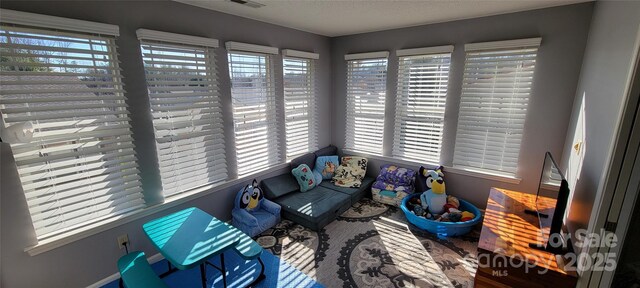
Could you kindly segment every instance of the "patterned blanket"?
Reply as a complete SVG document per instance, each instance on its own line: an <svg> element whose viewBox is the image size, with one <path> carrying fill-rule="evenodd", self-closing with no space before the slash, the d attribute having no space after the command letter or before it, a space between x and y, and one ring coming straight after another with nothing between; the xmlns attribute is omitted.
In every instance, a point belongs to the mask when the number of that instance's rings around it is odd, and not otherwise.
<svg viewBox="0 0 640 288"><path fill-rule="evenodd" d="M364 177L366 173L367 165L367 159L362 157L348 156L344 156L341 160L340 166L336 169L334 177L333 176L332 181L336 186L352 188L359 188Z"/></svg>
<svg viewBox="0 0 640 288"><path fill-rule="evenodd" d="M414 193L414 181L416 172L411 169L399 167L395 165L390 164L386 164L381 167L380 173L373 185L373 188L379 189L381 190L398 191L409 193Z"/></svg>

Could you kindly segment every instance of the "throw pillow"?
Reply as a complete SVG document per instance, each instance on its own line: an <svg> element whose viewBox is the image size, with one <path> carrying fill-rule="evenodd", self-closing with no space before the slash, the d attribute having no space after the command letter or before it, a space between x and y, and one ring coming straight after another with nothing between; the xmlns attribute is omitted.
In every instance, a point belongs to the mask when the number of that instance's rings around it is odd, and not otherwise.
<svg viewBox="0 0 640 288"><path fill-rule="evenodd" d="M332 179L335 173L335 171L339 164L338 155L332 156L321 156L317 157L315 164L314 172L318 172L322 175L322 179Z"/></svg>
<svg viewBox="0 0 640 288"><path fill-rule="evenodd" d="M359 188L364 177L366 173L367 165L367 159L362 157L348 156L342 158L340 166L336 170L335 174L332 180L336 186L352 188Z"/></svg>
<svg viewBox="0 0 640 288"><path fill-rule="evenodd" d="M316 186L319 186L320 184L323 180L322 174L315 170L313 172L314 177L316 181Z"/></svg>
<svg viewBox="0 0 640 288"><path fill-rule="evenodd" d="M316 181L312 171L307 164L300 164L298 167L293 169L292 172L293 175L296 179L300 187L300 192L305 192L312 189L316 186Z"/></svg>

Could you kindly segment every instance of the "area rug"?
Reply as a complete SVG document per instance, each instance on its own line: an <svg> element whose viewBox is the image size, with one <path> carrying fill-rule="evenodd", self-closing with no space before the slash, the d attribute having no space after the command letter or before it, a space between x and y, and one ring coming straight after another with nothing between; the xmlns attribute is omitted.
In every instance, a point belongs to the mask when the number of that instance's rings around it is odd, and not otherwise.
<svg viewBox="0 0 640 288"><path fill-rule="evenodd" d="M254 260L247 261L243 259L236 253L232 251L225 251L225 265L228 271L227 280L227 287L232 288L242 288L246 287L261 288L284 287L309 288L320 288L324 287L284 261L268 252L262 254L260 257L265 265L265 278L251 286L249 286L260 274L260 267L258 261ZM202 288L201 275L198 267L186 270L179 270L162 279L169 287L184 288ZM223 287L222 273L207 264L206 268L207 284L209 288ZM151 265L152 269L158 275L167 271L167 260L161 260ZM103 288L119 288L118 279L100 287ZM220 267L219 257L214 257L208 261Z"/></svg>
<svg viewBox="0 0 640 288"><path fill-rule="evenodd" d="M469 234L462 237L439 238L408 223L401 210L366 198L357 203L337 219L322 229L316 232L288 220L284 220L275 227L256 237L256 241L272 253L327 287L473 287L473 280L477 266L476 251L479 233L479 229L475 229Z"/></svg>

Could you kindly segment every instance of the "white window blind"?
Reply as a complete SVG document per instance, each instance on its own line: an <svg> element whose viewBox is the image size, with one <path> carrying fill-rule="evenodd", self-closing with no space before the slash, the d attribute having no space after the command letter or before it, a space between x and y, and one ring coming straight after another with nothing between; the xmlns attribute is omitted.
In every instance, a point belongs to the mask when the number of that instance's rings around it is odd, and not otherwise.
<svg viewBox="0 0 640 288"><path fill-rule="evenodd" d="M3 23L0 29L0 109L3 125L8 126L30 121L34 128L33 139L28 143L11 144L20 178L37 237L42 240L103 220L141 209L146 205L143 198L137 162L131 135L130 124L116 50L115 37L109 34L71 33Z"/></svg>
<svg viewBox="0 0 640 288"><path fill-rule="evenodd" d="M315 60L310 59L283 57L284 91L284 100L286 136L286 155L288 160L302 154L317 149L316 130L317 126L316 122L315 99L316 92L315 79Z"/></svg>
<svg viewBox="0 0 640 288"><path fill-rule="evenodd" d="M514 176L517 170L520 147L530 94L533 81L536 57L540 41L540 38L532 39L471 44L466 46L466 57L454 158L454 165L491 170Z"/></svg>
<svg viewBox="0 0 640 288"><path fill-rule="evenodd" d="M395 121L394 137L392 153L394 157L432 163L440 163L440 153L442 140L449 71L451 59L451 51L443 53L420 55L399 56L398 87Z"/></svg>
<svg viewBox="0 0 640 288"><path fill-rule="evenodd" d="M214 46L205 37L198 46L198 41L189 41L197 45L172 43L168 41L146 40L145 36L152 33L139 33L149 96L154 128L161 180L165 197L178 194L203 185L227 180L227 170L225 154L225 144L214 53ZM191 39L199 39L191 35ZM153 37L157 39L163 39L163 37ZM163 34L155 33L156 36Z"/></svg>
<svg viewBox="0 0 640 288"><path fill-rule="evenodd" d="M382 154L382 150L385 110L387 63L387 57L381 58L353 59L347 61L347 84L346 123L345 148L379 155ZM345 59L354 58L346 54Z"/></svg>
<svg viewBox="0 0 640 288"><path fill-rule="evenodd" d="M231 89L238 175L243 176L276 164L280 161L278 138L275 92L273 70L273 56L263 53L236 51L232 50L228 53L230 77L232 87Z"/></svg>

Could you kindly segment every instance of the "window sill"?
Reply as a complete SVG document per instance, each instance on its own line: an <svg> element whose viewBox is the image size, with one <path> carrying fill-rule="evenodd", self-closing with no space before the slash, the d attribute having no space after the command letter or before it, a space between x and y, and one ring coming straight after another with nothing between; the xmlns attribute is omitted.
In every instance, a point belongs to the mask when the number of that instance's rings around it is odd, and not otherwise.
<svg viewBox="0 0 640 288"><path fill-rule="evenodd" d="M390 162L401 165L413 167L417 167L426 165L431 166L437 166L441 165L437 163L422 162L418 162L411 160L386 156L372 154L349 149L343 149L343 152L346 154L356 155L373 159Z"/></svg>
<svg viewBox="0 0 640 288"><path fill-rule="evenodd" d="M497 181L505 183L514 184L520 184L521 178L506 174L503 174L491 171L467 167L455 166L453 167L445 167L446 172L480 178Z"/></svg>
<svg viewBox="0 0 640 288"><path fill-rule="evenodd" d="M288 167L289 163L281 163L250 175L243 176L243 177L213 184L211 184L196 188L188 192L166 198L164 203L158 204L144 208L144 209L92 224L82 228L58 235L43 241L39 241L37 245L31 246L24 249L30 256L34 256L77 241L96 234L102 232L109 230L122 225L165 210L187 202L219 191L250 180L254 178L258 178L272 172Z"/></svg>
<svg viewBox="0 0 640 288"><path fill-rule="evenodd" d="M515 177L510 175L497 173L490 171L466 167L457 166L453 167L448 166L444 166L445 170L445 173L450 173L468 176L512 184L520 184L522 178ZM343 153L361 156L378 160L390 162L397 164L416 168L422 165L438 166L441 164L435 163L430 163L426 162L422 163L411 160L371 154L365 152L361 152L349 149L343 149Z"/></svg>

